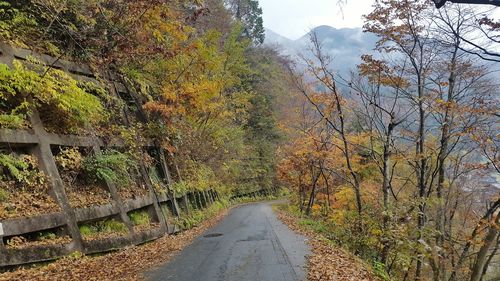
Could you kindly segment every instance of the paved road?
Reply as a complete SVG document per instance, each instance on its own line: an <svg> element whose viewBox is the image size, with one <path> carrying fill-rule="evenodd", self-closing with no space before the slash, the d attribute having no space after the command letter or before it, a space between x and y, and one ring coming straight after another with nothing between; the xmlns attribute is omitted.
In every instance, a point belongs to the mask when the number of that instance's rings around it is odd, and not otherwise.
<svg viewBox="0 0 500 281"><path fill-rule="evenodd" d="M255 203L241 206L234 209L216 226L199 237L188 247L169 263L147 274L148 278L152 281L162 280L177 281L298 281L306 279L303 267L308 250L304 237L295 234L279 221L273 212L269 203Z"/></svg>

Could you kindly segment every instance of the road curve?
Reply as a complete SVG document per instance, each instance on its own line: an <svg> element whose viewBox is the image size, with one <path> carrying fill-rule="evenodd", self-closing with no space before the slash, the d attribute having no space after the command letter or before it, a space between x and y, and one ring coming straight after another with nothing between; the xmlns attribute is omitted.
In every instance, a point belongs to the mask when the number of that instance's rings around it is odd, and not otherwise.
<svg viewBox="0 0 500 281"><path fill-rule="evenodd" d="M146 274L147 279L154 281L267 281L296 281L305 280L305 271L303 267L305 263L305 257L309 252L305 241L305 237L295 234L279 221L273 212L270 203L251 203L234 208L218 225L204 233L170 262Z"/></svg>

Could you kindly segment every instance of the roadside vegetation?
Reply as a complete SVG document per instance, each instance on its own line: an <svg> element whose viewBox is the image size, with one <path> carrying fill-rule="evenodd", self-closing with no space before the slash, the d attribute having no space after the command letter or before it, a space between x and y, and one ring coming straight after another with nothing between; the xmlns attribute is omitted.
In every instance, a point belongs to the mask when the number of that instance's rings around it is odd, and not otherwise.
<svg viewBox="0 0 500 281"><path fill-rule="evenodd" d="M499 276L500 232L500 197L497 180L500 176L499 99L496 64L500 56L493 53L499 41L500 23L483 13L464 5L450 5L438 11L427 0L375 0L373 10L365 16L364 30L379 37L375 51L364 55L352 73L344 78L335 71L335 57L325 52L318 37L312 33L309 54L296 59L282 56L279 51L264 45L263 13L256 0L155 1L149 0L54 1L40 0L4 0L0 2L0 42L90 67L98 83L79 81L72 74L32 58L16 59L10 66L0 63L0 130L31 132L38 117L48 133L97 137L110 144L117 140L124 145L93 149L57 146L51 148L71 208L86 208L110 203L109 184L115 185L119 197L126 200L144 197L149 193L143 182L148 175L156 193L176 196L195 191L215 191L219 199L205 210L183 211L176 219L169 206L161 206L172 224L185 231L146 245L95 258L75 255L44 267L45 272L36 268L1 274L0 280L80 280L89 273L93 279L136 280L138 272L170 257L215 221L230 204L228 198L262 190L275 195L281 188L289 191L290 205L284 209L293 216L284 218L295 229L306 229L317 250L310 260L310 280L347 280L351 277L382 280L489 281ZM50 190L51 182L29 146L0 145L0 219L15 219L56 212L61 209ZM119 235L129 230L117 217L78 225L86 241ZM20 247L27 243L70 243L62 230L56 229L34 235L8 238L7 247ZM142 230L155 226L145 209L127 214L135 229ZM129 90L127 95L109 86L109 73ZM160 156L167 158L169 175L162 175ZM154 143L162 153L143 148L145 143ZM255 199L241 198L236 202L247 202ZM131 277L123 274L132 268Z"/></svg>
<svg viewBox="0 0 500 281"><path fill-rule="evenodd" d="M311 249L311 253L307 258L307 262L308 276L307 280L314 281L356 280L389 280L383 268L369 265L347 249L342 247L344 245L335 238L335 229L325 223L324 221L304 216L295 206L286 204L277 204L272 207L277 214L279 219L294 231L307 237L307 243Z"/></svg>
<svg viewBox="0 0 500 281"><path fill-rule="evenodd" d="M379 40L373 53L362 56L362 62L348 78L335 73L335 58L325 52L316 34L311 35L311 55L301 59L303 67L290 68L291 82L295 87L296 111L285 122L290 138L288 144L280 148L279 178L282 184L291 190L292 213L300 212L302 218L299 222L370 263L379 277L386 280L494 280L499 276L498 265L500 195L498 187L500 146L498 117L499 107L496 65L478 58L478 53L468 40L493 43L490 36L498 36L498 26L493 27L486 14L465 5L450 5L438 11L427 1L401 1L383 0L375 2L372 12L365 16L364 30L376 34ZM488 39L469 38L487 29Z"/></svg>
<svg viewBox="0 0 500 281"><path fill-rule="evenodd" d="M272 190L275 182L275 150L281 134L277 126L277 100L286 93L284 60L273 50L263 46L262 12L255 1L232 1L212 0L202 4L183 1L169 3L146 1L106 1L102 2L72 1L62 3L42 0L0 1L0 40L10 45L29 49L58 58L90 66L99 83L79 81L64 71L42 64L34 58L14 62L12 66L0 64L0 129L29 129L33 110L38 111L46 130L54 133L98 136L106 139L121 138L127 146L120 150L108 149L97 155L75 148L60 147L55 150L58 167L65 181L72 206L79 207L105 203L109 195L99 187L106 181L117 185L121 195L129 199L143 192L136 186L137 164L144 163L153 168L157 164L155 158L142 151L138 144L148 140L158 143L167 152L173 184L168 191L180 193L213 189L224 196L263 189ZM28 216L22 213L10 214L12 199L27 189L20 186L43 186L42 177L34 178L36 171L33 162L26 164L15 159L22 157L21 151L1 146L0 151L1 159L0 182L2 207L8 216ZM105 78L110 70L138 96L117 98L107 86ZM131 113L125 126L121 120L124 106ZM19 189L6 188L8 181L15 181ZM150 171L152 181L159 186L165 183L154 181L155 171Z"/></svg>

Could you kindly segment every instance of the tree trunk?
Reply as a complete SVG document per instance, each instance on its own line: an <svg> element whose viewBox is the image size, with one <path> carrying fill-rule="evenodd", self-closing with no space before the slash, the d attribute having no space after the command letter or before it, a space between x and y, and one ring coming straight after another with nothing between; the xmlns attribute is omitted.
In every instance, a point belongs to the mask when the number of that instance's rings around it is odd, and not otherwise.
<svg viewBox="0 0 500 281"><path fill-rule="evenodd" d="M323 178L325 182L327 195L327 200L326 205L327 209L327 213L329 213L330 209L330 186L328 180L328 179L325 174L323 169L321 169L321 173Z"/></svg>
<svg viewBox="0 0 500 281"><path fill-rule="evenodd" d="M310 194L308 205L306 209L306 215L309 216L311 211L311 209L314 204L314 199L315 201L317 183L319 179L320 173L317 173L317 175L314 175L314 166L312 166L311 171L311 175L313 176L312 189L312 190Z"/></svg>
<svg viewBox="0 0 500 281"><path fill-rule="evenodd" d="M304 204L306 196L305 191L305 187L303 183L299 180L300 181L299 185L299 189L300 211L302 214L304 211Z"/></svg>
<svg viewBox="0 0 500 281"><path fill-rule="evenodd" d="M360 184L357 176L352 166L350 153L349 150L348 143L345 131L345 123L343 115L344 114L342 109L341 102L339 98L337 93L335 93L336 101L337 105L337 109L339 113L340 127L340 133L344 148L344 153L346 164L348 168L350 174L353 180L354 190L355 188L356 205L359 218L359 229L362 230L362 201L361 197Z"/></svg>
<svg viewBox="0 0 500 281"><path fill-rule="evenodd" d="M444 249L444 245L445 237L444 239L445 225L445 208L443 200L443 190L445 178L445 162L447 158L451 123L450 112L450 105L454 100L454 93L456 73L456 58L458 50L458 45L455 45L454 54L453 52L450 68L449 81L447 97L447 104L441 130L441 134L440 147L437 166L438 170L438 179L436 191L437 195L437 205L436 228L438 232L436 243L439 249ZM438 256L438 266L433 270L436 271L434 277L434 281L445 280L445 264L444 253Z"/></svg>
<svg viewBox="0 0 500 281"><path fill-rule="evenodd" d="M382 169L382 173L383 181L382 185L383 197L383 207L384 211L383 218L383 227L384 237L383 246L381 254L381 262L387 267L387 259L389 251L389 240L386 236L389 228L389 198L390 180L389 173L390 143L392 138L392 134L394 127L394 121L392 116L391 118L391 122L388 126L388 129L384 145Z"/></svg>
<svg viewBox="0 0 500 281"><path fill-rule="evenodd" d="M451 281L455 281L457 277L457 272L463 264L466 259L467 256L475 238L480 232L480 230L481 224L477 224L470 236L470 240L469 238L466 244L465 244L461 254L457 262L454 267L448 280ZM500 199L497 200L497 201L493 203L483 216L481 220L488 220L500 207ZM497 217L497 224L498 222L498 215Z"/></svg>
<svg viewBox="0 0 500 281"><path fill-rule="evenodd" d="M500 215L497 215L494 223L490 226L489 230L477 255L472 271L470 281L480 281L484 271L484 267L488 258L488 253L489 249L493 246L496 240L498 233L498 224L500 221Z"/></svg>
<svg viewBox="0 0 500 281"><path fill-rule="evenodd" d="M484 267L483 268L482 276L481 277L480 281L483 281L483 279L486 274L490 264L493 258L495 257L500 246L500 233L498 233L497 236L496 243L494 248L487 261L486 262Z"/></svg>
<svg viewBox="0 0 500 281"><path fill-rule="evenodd" d="M417 239L417 243L419 243L423 237L423 231L425 224L425 206L426 190L425 175L427 163L425 156L425 112L423 100L424 98L424 80L419 72L418 79L418 100L419 120L419 124L417 146L417 157L418 177L417 181L419 198L418 215L418 219L417 226L418 230ZM417 255L417 262L415 276L415 280L421 280L422 276L421 276L423 264L423 254L420 250Z"/></svg>

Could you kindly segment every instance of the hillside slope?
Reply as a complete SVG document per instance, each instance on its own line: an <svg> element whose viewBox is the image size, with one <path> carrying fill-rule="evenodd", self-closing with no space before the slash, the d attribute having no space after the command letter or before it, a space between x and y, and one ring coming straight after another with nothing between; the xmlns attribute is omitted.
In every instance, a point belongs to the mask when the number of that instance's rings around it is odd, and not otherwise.
<svg viewBox="0 0 500 281"><path fill-rule="evenodd" d="M297 60L300 62L300 54L310 59L311 55L309 50L310 46L310 38L312 34L316 33L326 53L334 59L334 63L333 68L338 71L343 75L346 75L360 63L360 56L363 54L371 53L377 40L376 36L370 33L364 33L361 28L345 28L337 29L333 27L322 25L313 29L308 33L296 40L292 40L278 34L270 29L266 29L266 37L265 44L279 49L281 53Z"/></svg>

